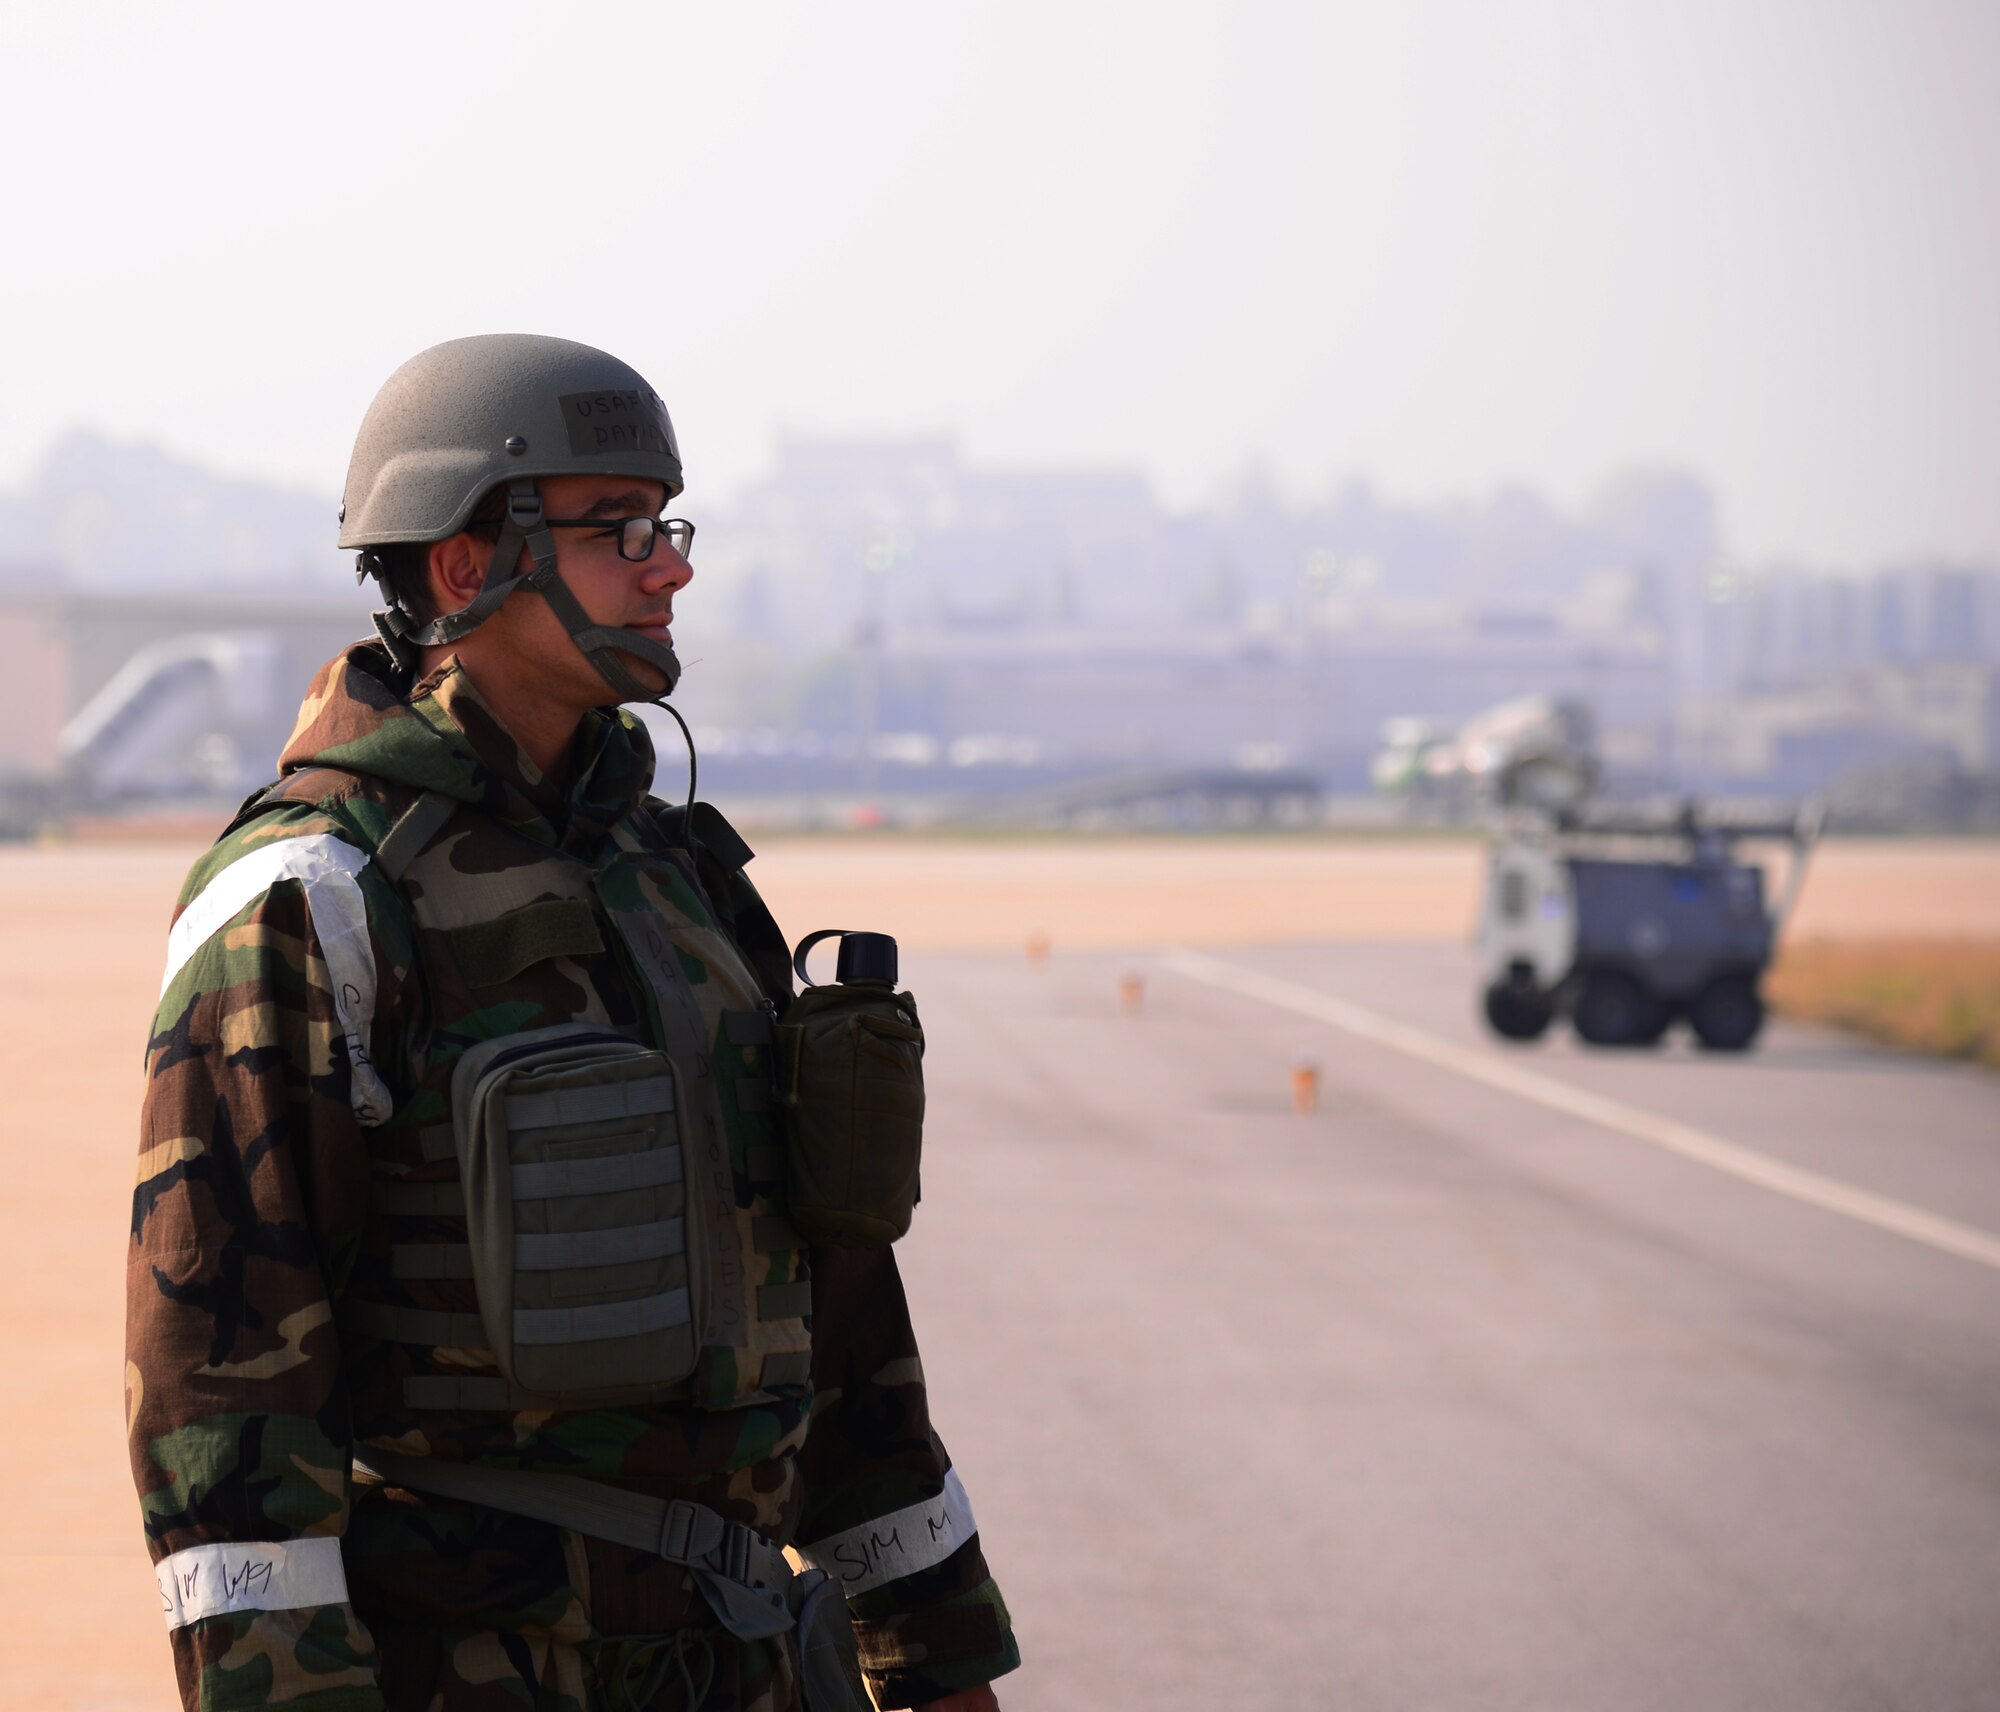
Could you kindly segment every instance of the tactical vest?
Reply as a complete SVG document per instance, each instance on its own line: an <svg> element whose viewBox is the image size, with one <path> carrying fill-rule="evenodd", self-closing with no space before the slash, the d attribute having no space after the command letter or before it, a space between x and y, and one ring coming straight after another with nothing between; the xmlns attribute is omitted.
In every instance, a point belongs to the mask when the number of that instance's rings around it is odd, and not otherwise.
<svg viewBox="0 0 2000 1712"><path fill-rule="evenodd" d="M773 1010L741 952L717 924L687 861L643 812L628 815L592 860L550 847L455 799L379 787L396 817L373 858L409 910L424 995L422 1019L377 1018L377 1031L404 1023L411 1080L388 1123L370 1132L371 1200L358 1262L341 1308L360 1436L407 1428L411 1414L540 1411L671 1402L724 1410L808 1380L810 1288L800 1236L783 1213L784 1160L772 1071Z"/></svg>

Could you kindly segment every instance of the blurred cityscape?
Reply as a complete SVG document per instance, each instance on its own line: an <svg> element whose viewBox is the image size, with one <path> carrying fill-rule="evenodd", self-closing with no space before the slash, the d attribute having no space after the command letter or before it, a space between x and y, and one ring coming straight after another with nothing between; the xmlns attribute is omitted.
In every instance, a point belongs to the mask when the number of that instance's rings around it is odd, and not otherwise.
<svg viewBox="0 0 2000 1712"><path fill-rule="evenodd" d="M1452 818L1467 806L1431 762L1466 721L1510 697L1549 696L1587 709L1612 792L1765 798L1823 794L1846 829L2000 827L2000 570L1915 559L1876 567L1743 563L1731 555L1715 498L1693 474L1630 472L1572 511L1518 488L1458 503L1408 504L1356 482L1301 504L1252 471L1214 503L1181 502L1125 472L980 467L940 437L892 441L785 440L764 479L713 511L694 498L697 578L676 625L687 674L677 701L697 731L704 794L763 818L808 824L951 822L1198 825ZM17 835L66 815L153 812L230 801L268 777L308 676L367 626L373 598L331 546L333 499L215 475L155 449L78 433L54 446L31 481L0 499L0 822ZM679 790L679 738L661 721L661 792Z"/></svg>

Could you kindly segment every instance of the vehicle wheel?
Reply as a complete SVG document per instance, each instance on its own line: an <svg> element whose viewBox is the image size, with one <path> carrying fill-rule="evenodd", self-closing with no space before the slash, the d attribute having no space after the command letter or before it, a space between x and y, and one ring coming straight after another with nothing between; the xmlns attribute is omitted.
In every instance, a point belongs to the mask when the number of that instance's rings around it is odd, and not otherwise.
<svg viewBox="0 0 2000 1712"><path fill-rule="evenodd" d="M1654 1047L1661 1043L1675 1015L1674 1010L1664 1002L1648 996L1646 1013L1638 1033L1633 1036L1629 1044L1640 1047Z"/></svg>
<svg viewBox="0 0 2000 1712"><path fill-rule="evenodd" d="M1554 1016L1554 1005L1546 995L1521 990L1503 983L1488 986L1484 995L1484 1016L1494 1032L1508 1040L1525 1042L1539 1038L1548 1028Z"/></svg>
<svg viewBox="0 0 2000 1712"><path fill-rule="evenodd" d="M1753 978L1742 976L1722 976L1711 981L1698 992L1688 1007L1689 1023L1699 1043L1709 1050L1738 1052L1747 1050L1758 1036L1765 1017L1765 1008Z"/></svg>
<svg viewBox="0 0 2000 1712"><path fill-rule="evenodd" d="M1597 971L1586 976L1576 998L1572 1018L1577 1035L1589 1044L1608 1047L1647 1046L1659 1043L1671 1018L1671 1010L1630 976L1614 971Z"/></svg>

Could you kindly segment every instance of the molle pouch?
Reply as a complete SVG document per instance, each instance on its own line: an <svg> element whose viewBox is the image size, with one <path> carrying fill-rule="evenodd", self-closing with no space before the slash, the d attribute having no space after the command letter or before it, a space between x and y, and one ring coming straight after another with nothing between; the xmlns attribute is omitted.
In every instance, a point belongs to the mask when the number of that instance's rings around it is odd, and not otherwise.
<svg viewBox="0 0 2000 1712"><path fill-rule="evenodd" d="M689 1377L708 1329L708 1276L719 1238L709 1225L714 1197L687 1180L701 1165L700 1150L683 1144L685 1116L678 1078L668 1057L596 1025L567 1024L504 1037L469 1050L453 1071L453 1112L473 1272L482 1322L501 1371L512 1384L565 1408L659 1400Z"/></svg>
<svg viewBox="0 0 2000 1712"><path fill-rule="evenodd" d="M776 1033L778 1077L786 1118L788 1214L808 1239L848 1247L885 1247L907 1232L917 1196L924 1098L921 1060L925 1041L913 996L875 986L834 984L810 986L793 999Z"/></svg>

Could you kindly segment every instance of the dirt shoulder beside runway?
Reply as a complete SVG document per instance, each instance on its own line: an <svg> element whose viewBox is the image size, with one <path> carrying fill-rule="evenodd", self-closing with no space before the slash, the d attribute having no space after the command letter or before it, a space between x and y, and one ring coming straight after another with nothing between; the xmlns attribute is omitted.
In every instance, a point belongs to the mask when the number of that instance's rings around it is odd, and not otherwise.
<svg viewBox="0 0 2000 1712"><path fill-rule="evenodd" d="M1107 948L1171 944L1232 945L1320 940L1458 940L1470 936L1476 920L1485 847L1477 841L1440 839L1192 839L973 840L888 838L771 840L750 871L780 919L794 935L816 926L869 926L896 933L909 944L958 949L1005 949L1043 932L1057 945ZM1793 928L1799 938L2000 938L2000 841L1855 840L1827 844L1814 856Z"/></svg>
<svg viewBox="0 0 2000 1712"><path fill-rule="evenodd" d="M1776 1008L1800 1019L1833 1024L1884 1042L1941 1057L1968 1059L2000 1069L2000 941L1921 939L1871 940L1807 939L1789 945L1766 981L1766 992Z"/></svg>

